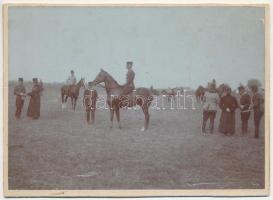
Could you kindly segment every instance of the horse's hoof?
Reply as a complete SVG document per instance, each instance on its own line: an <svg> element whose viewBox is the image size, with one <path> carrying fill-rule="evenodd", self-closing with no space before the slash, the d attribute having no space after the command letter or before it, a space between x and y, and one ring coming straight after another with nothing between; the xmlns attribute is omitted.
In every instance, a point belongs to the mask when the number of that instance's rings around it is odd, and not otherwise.
<svg viewBox="0 0 273 200"><path fill-rule="evenodd" d="M108 127L111 129L112 129L112 126Z"/></svg>
<svg viewBox="0 0 273 200"><path fill-rule="evenodd" d="M145 127L142 127L141 130L142 132L146 130Z"/></svg>

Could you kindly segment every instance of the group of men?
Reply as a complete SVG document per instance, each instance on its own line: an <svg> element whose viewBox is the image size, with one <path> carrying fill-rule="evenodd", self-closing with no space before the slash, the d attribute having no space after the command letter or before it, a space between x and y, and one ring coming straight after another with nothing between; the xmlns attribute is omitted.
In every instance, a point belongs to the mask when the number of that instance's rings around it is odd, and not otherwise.
<svg viewBox="0 0 273 200"><path fill-rule="evenodd" d="M218 105L222 111L221 114L219 128L219 132L223 133L226 135L230 134L231 135L235 135L235 113L236 109L240 109L241 121L241 126L242 134L246 134L248 131L248 123L252 110L254 114L255 135L255 139L259 137L259 133L260 121L264 113L264 98L262 94L258 90L258 85L251 85L250 87L252 94L252 98L248 93L243 85L238 87L240 98L237 102L237 98L232 95L232 91L230 87L226 88L225 94L220 97L217 92L215 83L208 83L208 91L205 92L203 102L204 102L203 109L203 115L202 132L206 134L206 122L210 119L209 131L213 134L214 128L214 122L216 115Z"/></svg>
<svg viewBox="0 0 273 200"><path fill-rule="evenodd" d="M19 78L18 80L18 84L15 86L14 90L14 94L16 97L16 109L15 116L16 118L20 118L26 96L30 96L31 97L27 113L27 116L32 118L33 119L38 119L40 116L40 97L43 90L43 86L41 80L38 84L38 80L37 78L33 78L33 85L32 90L31 92L26 94L26 90L24 84L23 78ZM133 62L127 62L126 66L128 71L126 77L126 83L123 88L123 94L125 95L130 93L135 89L134 82L135 73L132 69L133 65ZM86 102L87 121L90 122L90 114L91 116L91 120L94 121L94 112L95 110L90 108L95 108L93 104L97 101L91 100ZM70 70L70 75L66 81L66 85L69 85L68 90L70 90L72 86L76 84L78 82L77 81L74 70ZM89 96L95 94L93 99L97 100L97 93L93 88L93 83L89 82L84 92L85 97L89 95Z"/></svg>
<svg viewBox="0 0 273 200"><path fill-rule="evenodd" d="M18 78L18 83L15 87L14 90L14 94L16 97L16 108L15 117L19 119L21 116L22 111L24 104L24 103L26 96L30 96L30 99L28 108L27 112L27 116L33 119L39 119L40 115L40 97L42 93L43 89L43 84L41 80L39 83L37 78L33 78L33 84L31 92L27 93L25 88L23 78L19 77L21 78Z"/></svg>

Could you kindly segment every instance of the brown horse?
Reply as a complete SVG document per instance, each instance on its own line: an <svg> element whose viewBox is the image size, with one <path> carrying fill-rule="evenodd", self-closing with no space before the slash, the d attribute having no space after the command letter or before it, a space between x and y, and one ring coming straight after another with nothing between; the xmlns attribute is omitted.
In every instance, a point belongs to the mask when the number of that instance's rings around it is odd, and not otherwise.
<svg viewBox="0 0 273 200"><path fill-rule="evenodd" d="M207 89L202 86L199 86L195 92L196 99L197 103L198 101L199 103L203 101L204 95L206 90Z"/></svg>
<svg viewBox="0 0 273 200"><path fill-rule="evenodd" d="M124 95L124 90L126 86L122 86L117 83L110 74L102 69L101 70L100 72L92 83L97 84L104 82L107 95L107 104L109 105L110 111L110 117L111 123L110 128L114 127L113 126L113 123L114 113L116 113L117 120L119 125L119 128L121 128L120 119L119 109L123 107L132 107L138 105L141 107L143 112L145 116L145 120L144 127L140 130L144 131L147 130L149 123L149 107L153 99L153 97L150 90L146 88L138 88L134 91L128 95Z"/></svg>
<svg viewBox="0 0 273 200"><path fill-rule="evenodd" d="M82 77L79 82L75 85L71 86L67 85L62 86L61 91L62 104L62 108L63 110L66 106L67 100L69 96L71 98L72 108L74 111L76 107L77 98L78 100L79 92L81 87L84 86L84 80Z"/></svg>

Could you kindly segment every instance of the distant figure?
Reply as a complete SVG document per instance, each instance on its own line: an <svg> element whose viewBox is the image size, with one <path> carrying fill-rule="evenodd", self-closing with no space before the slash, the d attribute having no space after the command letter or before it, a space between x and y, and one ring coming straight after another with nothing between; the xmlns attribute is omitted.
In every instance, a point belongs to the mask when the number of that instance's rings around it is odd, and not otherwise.
<svg viewBox="0 0 273 200"><path fill-rule="evenodd" d="M220 125L220 132L224 133L226 136L229 132L232 135L234 135L235 131L235 111L238 107L238 104L236 98L231 95L231 89L229 86L226 91L226 95L221 98L220 103L219 105L222 111Z"/></svg>
<svg viewBox="0 0 273 200"><path fill-rule="evenodd" d="M203 99L204 104L203 109L203 115L202 132L205 133L206 133L206 123L208 119L210 119L210 123L209 130L210 128L210 133L213 133L214 127L214 121L216 116L217 108L219 101L219 97L216 91L216 89L215 84L209 83L208 86L208 91L205 92Z"/></svg>
<svg viewBox="0 0 273 200"><path fill-rule="evenodd" d="M41 90L42 90L39 84L38 85L38 80L37 78L33 78L33 84L32 91L27 95L31 97L29 103L28 109L27 112L27 116L33 119L39 119L40 115L40 102Z"/></svg>
<svg viewBox="0 0 273 200"><path fill-rule="evenodd" d="M238 88L240 96L240 108L241 112L242 130L242 134L244 134L248 132L248 122L250 115L251 112L250 111L251 98L249 94L245 91L245 87L243 86L239 86Z"/></svg>
<svg viewBox="0 0 273 200"><path fill-rule="evenodd" d="M40 89L40 96L42 96L42 93L44 89L42 80L40 80L38 85Z"/></svg>
<svg viewBox="0 0 273 200"><path fill-rule="evenodd" d="M73 70L71 70L70 73L70 75L67 80L66 83L69 87L68 88L68 92L66 93L70 93L72 86L74 86L77 82L77 80L75 74Z"/></svg>
<svg viewBox="0 0 273 200"><path fill-rule="evenodd" d="M95 119L96 101L98 96L97 92L94 88L93 90L93 82L88 82L88 85L84 92L84 104L86 108L87 123L89 124L93 124L95 120ZM91 116L91 120L90 122L90 118Z"/></svg>
<svg viewBox="0 0 273 200"><path fill-rule="evenodd" d="M26 95L25 93L26 93L25 87L23 83L23 78L19 78L18 80L18 84L15 86L14 91L14 95L16 95L16 111L15 116L16 118L20 118L21 116L21 112L24 104L24 100Z"/></svg>
<svg viewBox="0 0 273 200"><path fill-rule="evenodd" d="M253 94L252 100L254 115L255 133L255 138L259 138L259 133L260 121L264 113L264 99L263 95L258 92L258 86L254 85L250 87Z"/></svg>
<svg viewBox="0 0 273 200"><path fill-rule="evenodd" d="M134 81L135 76L135 72L132 70L133 64L133 62L127 62L127 69L128 71L126 77L126 84L124 86L122 93L123 95L127 95L132 92L135 88Z"/></svg>

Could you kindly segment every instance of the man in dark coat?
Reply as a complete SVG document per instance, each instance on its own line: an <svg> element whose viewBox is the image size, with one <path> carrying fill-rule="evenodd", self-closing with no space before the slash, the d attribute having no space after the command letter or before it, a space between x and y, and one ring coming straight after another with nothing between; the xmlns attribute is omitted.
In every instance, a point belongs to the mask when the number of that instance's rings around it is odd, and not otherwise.
<svg viewBox="0 0 273 200"><path fill-rule="evenodd" d="M122 94L126 95L130 93L135 89L134 80L135 76L135 72L132 70L133 64L133 62L127 62L127 67L128 71L126 77L126 85L125 83L124 88Z"/></svg>
<svg viewBox="0 0 273 200"><path fill-rule="evenodd" d="M42 88L40 87L38 83L38 79L37 78L33 78L33 84L32 91L29 93L28 94L31 98L30 97L29 106L27 112L27 116L33 119L39 119L40 115L40 100L41 92Z"/></svg>
<svg viewBox="0 0 273 200"><path fill-rule="evenodd" d="M84 104L86 108L87 123L89 124L93 124L95 119L96 102L97 100L98 95L97 92L93 87L93 82L88 82L88 85L84 92ZM91 119L90 121L90 117L91 115Z"/></svg>
<svg viewBox="0 0 273 200"><path fill-rule="evenodd" d="M258 86L254 85L255 86L251 86L251 89L253 93L252 101L253 107L252 107L254 112L254 116L255 132L255 138L259 138L259 133L260 121L264 113L264 99L263 95L258 92Z"/></svg>
<svg viewBox="0 0 273 200"><path fill-rule="evenodd" d="M248 129L248 122L250 115L250 109L251 99L250 95L246 93L244 86L239 86L238 88L240 96L240 104L241 114L242 128L242 132L243 134L247 133Z"/></svg>
<svg viewBox="0 0 273 200"><path fill-rule="evenodd" d="M231 88L228 88L226 91L226 95L221 98L220 103L219 105L222 111L222 115L221 117L222 119L220 123L223 123L220 125L221 129L220 131L226 135L229 133L232 135L234 135L235 131L235 111L238 106L238 104L236 98L231 95Z"/></svg>
<svg viewBox="0 0 273 200"><path fill-rule="evenodd" d="M23 83L23 78L19 78L18 80L18 84L15 86L14 91L14 95L16 95L16 109L15 116L16 118L20 118L21 116L21 112L24 104L25 94L26 92L25 87Z"/></svg>

